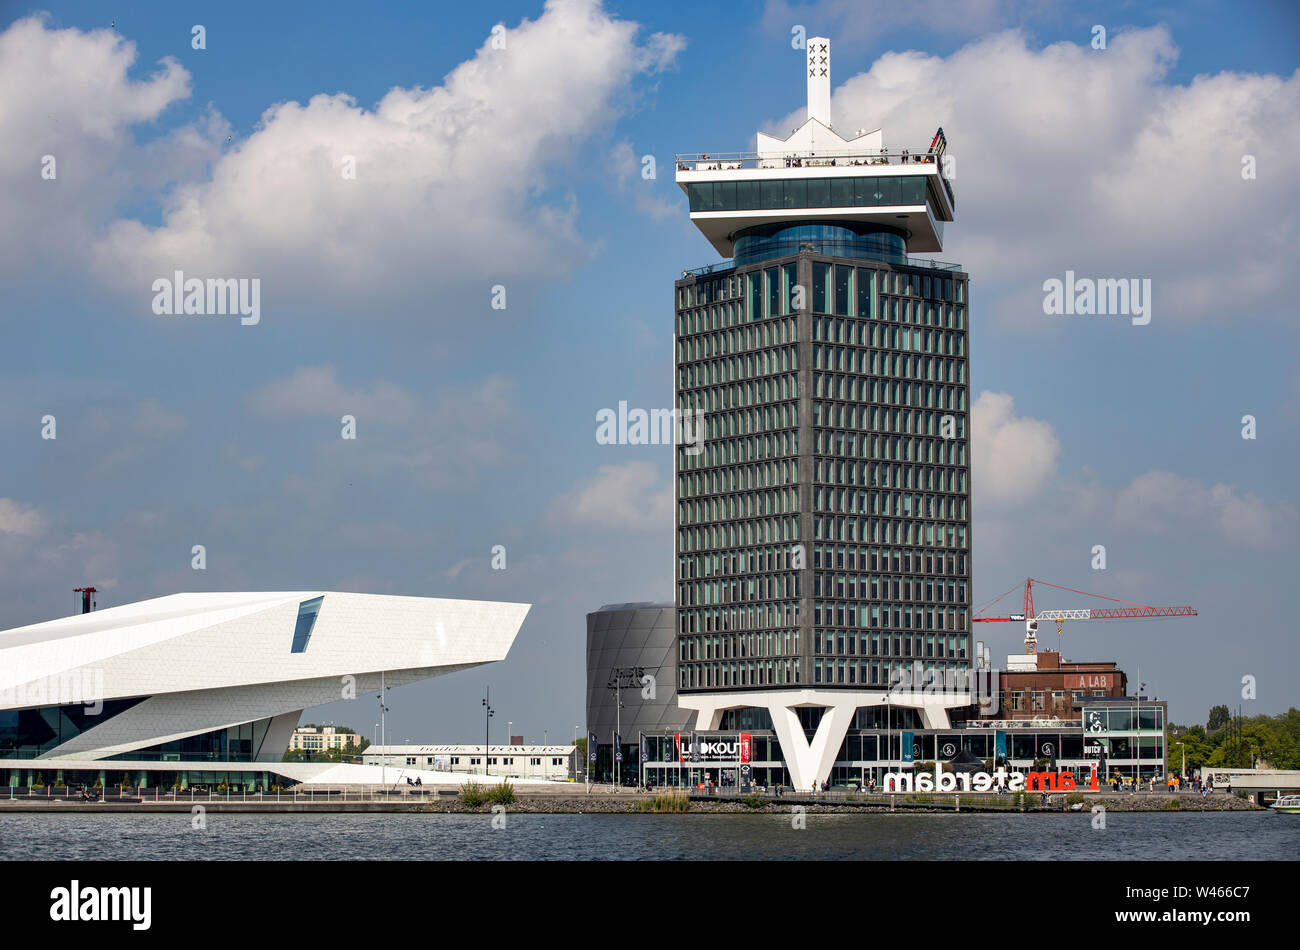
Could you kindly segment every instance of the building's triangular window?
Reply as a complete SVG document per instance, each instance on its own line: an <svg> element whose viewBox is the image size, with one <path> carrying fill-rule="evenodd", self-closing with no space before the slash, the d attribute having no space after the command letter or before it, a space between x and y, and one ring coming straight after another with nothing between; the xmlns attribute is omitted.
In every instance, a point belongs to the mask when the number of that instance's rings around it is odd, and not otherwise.
<svg viewBox="0 0 1300 950"><path fill-rule="evenodd" d="M309 640L324 596L300 603L292 644L291 653L304 653Z"/></svg>

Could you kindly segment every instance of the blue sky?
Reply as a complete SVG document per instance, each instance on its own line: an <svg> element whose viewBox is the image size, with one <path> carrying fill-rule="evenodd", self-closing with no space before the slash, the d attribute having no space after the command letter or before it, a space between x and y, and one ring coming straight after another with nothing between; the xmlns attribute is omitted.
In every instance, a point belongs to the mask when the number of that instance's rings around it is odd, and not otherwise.
<svg viewBox="0 0 1300 950"><path fill-rule="evenodd" d="M1120 660L1185 720L1202 720L1211 703L1237 704L1243 675L1258 677L1257 713L1293 706L1300 664L1286 623L1296 552L1300 382L1289 275L1295 271L1300 135L1294 4L1097 5L1085 11L1047 3L602 4L570 0L466 7L315 5L308 20L273 6L230 3L203 13L150 3L106 16L98 4L6 5L0 28L0 281L0 628L71 612L74 586L96 584L102 607L182 590L318 588L527 601L536 605L504 664L395 690L390 723L399 739L474 740L482 730L477 698L490 682L500 718L533 739L569 736L582 721L584 613L608 602L671 598L671 460L665 448L596 445L594 415L601 407L671 404L671 282L682 270L717 258L691 225L671 172L674 152L749 150L756 130L785 131L803 116L802 51L791 48L792 26L832 37L834 113L845 128L884 128L888 144L921 145L943 124L957 163L958 210L942 255L970 270L975 449L975 592L981 602L1032 576L1144 603L1196 605L1197 619L1068 625L1066 655ZM262 322L153 315L150 282L181 265L189 274L259 277ZM1041 283L1070 269L1082 275L1152 279L1153 321L1043 315ZM373 699L307 713L370 731ZM1017 629L984 625L995 656L1020 649ZM344 182L335 166L344 153L357 156L357 180ZM358 440L339 439L341 413L358 416ZM208 570L190 570L192 544L207 546ZM493 544L506 545L508 570L489 569ZM58 439L39 439L43 414L57 416ZM1093 544L1107 546L1107 570L1091 569ZM1107 49L1090 48L1093 24L1106 25ZM1241 439L1242 415L1256 416L1258 438ZM57 158L57 180L40 178L44 154ZM655 155L659 176L642 179L641 156ZM490 308L492 286L507 288L506 310ZM193 24L205 26L207 49L190 48ZM504 26L505 50L489 46L494 25ZM1240 175L1245 155L1255 156L1257 178Z"/></svg>

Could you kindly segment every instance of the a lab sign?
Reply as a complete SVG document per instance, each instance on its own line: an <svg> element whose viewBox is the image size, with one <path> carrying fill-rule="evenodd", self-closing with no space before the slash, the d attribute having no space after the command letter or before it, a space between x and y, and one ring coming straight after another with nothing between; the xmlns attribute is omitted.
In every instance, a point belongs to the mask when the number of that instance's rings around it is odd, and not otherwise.
<svg viewBox="0 0 1300 950"><path fill-rule="evenodd" d="M1064 685L1066 689L1109 689L1112 685L1112 674L1089 673L1091 674L1066 674L1064 678Z"/></svg>
<svg viewBox="0 0 1300 950"><path fill-rule="evenodd" d="M890 772L884 775L883 789L887 792L988 792L1003 789L1010 792L1027 791L1071 791L1077 787L1073 773L1066 771L1049 771L1013 772L1000 767L993 773L984 772L966 773L942 772L936 776L932 773Z"/></svg>

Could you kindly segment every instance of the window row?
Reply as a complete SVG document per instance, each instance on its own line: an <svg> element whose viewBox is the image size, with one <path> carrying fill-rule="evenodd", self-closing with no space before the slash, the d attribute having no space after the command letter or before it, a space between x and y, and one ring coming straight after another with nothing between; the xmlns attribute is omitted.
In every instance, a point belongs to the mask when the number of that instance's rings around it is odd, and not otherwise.
<svg viewBox="0 0 1300 950"><path fill-rule="evenodd" d="M736 520L736 519L798 512L798 493L794 487L784 489L741 493L731 495L715 496L699 500L679 500L677 507L679 525L691 525Z"/></svg>
<svg viewBox="0 0 1300 950"><path fill-rule="evenodd" d="M777 685L796 685L800 683L800 659L737 662L707 662L679 665L679 689L689 689Z"/></svg>
<svg viewBox="0 0 1300 950"><path fill-rule="evenodd" d="M849 347L813 345L813 369L861 374L891 379L913 379L928 382L965 383L966 360L950 358L910 355Z"/></svg>
<svg viewBox="0 0 1300 950"><path fill-rule="evenodd" d="M895 665L889 662L854 660L823 660L819 658L813 661L814 683L831 684L852 684L882 686L889 685L891 668ZM959 662L936 662L926 664L926 669L935 669L941 674L944 684L952 688L960 688L965 666Z"/></svg>
<svg viewBox="0 0 1300 950"><path fill-rule="evenodd" d="M742 579L678 582L678 606L710 606L737 603L745 603L796 598L801 594L797 574L776 574Z"/></svg>
<svg viewBox="0 0 1300 950"><path fill-rule="evenodd" d="M765 574L781 571L801 569L807 562L807 552L800 544L706 553L678 557L678 579L720 576L741 576L758 573Z"/></svg>
<svg viewBox="0 0 1300 950"><path fill-rule="evenodd" d="M843 459L865 458L883 461L894 461L934 465L967 466L967 443L948 439L930 439L918 437L869 435L818 428L814 430L813 450L816 455L831 456Z"/></svg>
<svg viewBox="0 0 1300 950"><path fill-rule="evenodd" d="M776 348L679 365L678 372L683 388L728 383L797 370L797 348L793 345Z"/></svg>
<svg viewBox="0 0 1300 950"><path fill-rule="evenodd" d="M938 436L948 439L965 439L967 435L967 423L965 414L942 413L928 410L911 410L815 400L813 404L813 424L837 428L912 435Z"/></svg>
<svg viewBox="0 0 1300 950"><path fill-rule="evenodd" d="M678 659L682 662L702 660L774 657L799 654L799 635L797 631L786 630L766 633L751 633L704 636L682 636L678 642Z"/></svg>
<svg viewBox="0 0 1300 950"><path fill-rule="evenodd" d="M904 326L895 326L849 319L837 319L814 317L812 321L812 341L867 347L880 347L906 352L914 352L947 356L965 356L965 332L926 329Z"/></svg>
<svg viewBox="0 0 1300 950"><path fill-rule="evenodd" d="M819 568L903 574L923 573L930 575L968 577L967 555L963 553L941 553L862 547L851 545L832 545L814 544L812 551L813 568Z"/></svg>
<svg viewBox="0 0 1300 950"><path fill-rule="evenodd" d="M965 387L892 380L873 379L862 376L845 376L814 373L814 396L850 402L866 402L879 405L904 406L919 408L964 411L966 407Z"/></svg>
<svg viewBox="0 0 1300 950"><path fill-rule="evenodd" d="M813 208L916 206L926 204L927 175L878 175L861 177L797 178L782 180L727 180L708 182L692 182L687 185L690 212L707 212L749 210L787 210Z"/></svg>
<svg viewBox="0 0 1300 950"><path fill-rule="evenodd" d="M793 373L786 376L774 377L707 388L682 389L677 395L678 406L683 414L689 411L718 412L797 399L797 376ZM679 384L684 375L679 372Z"/></svg>
<svg viewBox="0 0 1300 950"><path fill-rule="evenodd" d="M888 517L964 520L968 519L966 501L963 497L900 492L843 489L817 486L814 491L813 512L863 514Z"/></svg>
<svg viewBox="0 0 1300 950"><path fill-rule="evenodd" d="M767 630L798 625L799 619L798 603L790 602L758 606L698 607L683 607L678 610L680 633L707 633L717 631L744 631Z"/></svg>
<svg viewBox="0 0 1300 950"><path fill-rule="evenodd" d="M778 429L792 429L798 426L797 403L790 402L750 409L742 409L712 413L704 412L704 435L709 439L725 437L768 433Z"/></svg>
<svg viewBox="0 0 1300 950"><path fill-rule="evenodd" d="M899 544L930 547L967 548L967 525L917 522L879 518L860 518L844 516L818 516L813 519L814 539L870 543Z"/></svg>
<svg viewBox="0 0 1300 950"><path fill-rule="evenodd" d="M841 656L884 656L910 658L938 658L965 659L969 634L927 634L915 636L903 636L887 634L846 633L842 631L815 630L813 654Z"/></svg>
<svg viewBox="0 0 1300 950"><path fill-rule="evenodd" d="M927 578L828 573L816 571L813 578L814 595L841 599L941 604L968 605L966 581Z"/></svg>
<svg viewBox="0 0 1300 950"><path fill-rule="evenodd" d="M886 604L860 604L817 601L814 605L814 624L821 626L902 630L917 630L968 631L967 607L910 607ZM900 646L896 639L892 655L908 655L909 646ZM965 656L965 646L961 645L961 656ZM904 641L911 639L903 636Z"/></svg>
<svg viewBox="0 0 1300 950"><path fill-rule="evenodd" d="M787 430L770 435L758 435L738 438L705 440L703 447L683 445L678 447L679 470L685 470L746 463L798 455L798 430Z"/></svg>
<svg viewBox="0 0 1300 950"><path fill-rule="evenodd" d="M677 480L677 498L682 499L740 491L758 490L793 484L797 478L797 461L788 459L781 459L758 463L709 469L697 472L679 473Z"/></svg>
<svg viewBox="0 0 1300 950"><path fill-rule="evenodd" d="M792 542L798 540L798 515L734 522L722 522L702 527L687 527L678 529L678 551L685 553L699 551L746 547L777 542Z"/></svg>
<svg viewBox="0 0 1300 950"><path fill-rule="evenodd" d="M697 361L707 358L757 350L794 342L796 338L796 321L792 318L765 322L733 329L710 332L697 335L678 338L676 347L678 363Z"/></svg>

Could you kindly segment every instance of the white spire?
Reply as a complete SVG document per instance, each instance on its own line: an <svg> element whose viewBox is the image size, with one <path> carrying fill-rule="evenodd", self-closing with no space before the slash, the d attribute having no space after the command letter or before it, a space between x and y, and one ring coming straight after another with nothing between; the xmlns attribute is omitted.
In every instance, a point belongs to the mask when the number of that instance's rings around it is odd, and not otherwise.
<svg viewBox="0 0 1300 950"><path fill-rule="evenodd" d="M815 37L807 40L807 118L816 119L825 126L831 127L830 45L829 38Z"/></svg>

